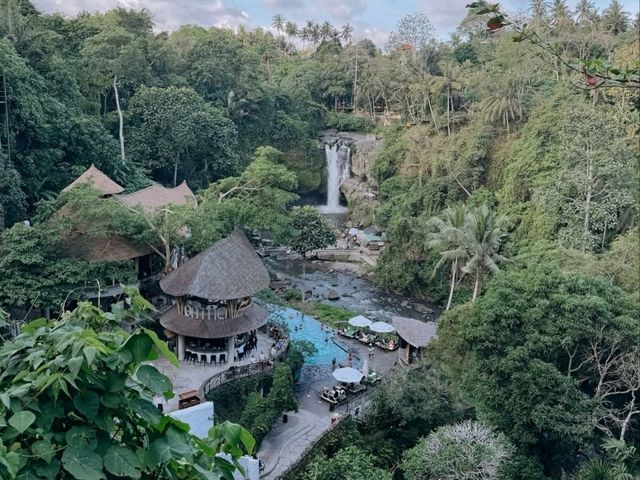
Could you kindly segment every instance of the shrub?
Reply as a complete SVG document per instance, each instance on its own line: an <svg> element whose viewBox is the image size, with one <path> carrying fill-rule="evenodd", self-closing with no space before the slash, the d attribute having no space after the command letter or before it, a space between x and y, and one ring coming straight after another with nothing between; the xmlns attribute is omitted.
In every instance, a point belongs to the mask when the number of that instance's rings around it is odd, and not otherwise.
<svg viewBox="0 0 640 480"><path fill-rule="evenodd" d="M326 128L334 128L340 131L371 132L375 127L375 123L366 118L346 113L339 113L331 112L326 117Z"/></svg>
<svg viewBox="0 0 640 480"><path fill-rule="evenodd" d="M491 480L500 478L500 470L508 462L514 448L503 434L495 434L489 428L478 422L472 421L465 421L460 423L442 427L421 440L415 447L404 453L402 467L408 480L418 480L426 478L436 478L442 480Z"/></svg>

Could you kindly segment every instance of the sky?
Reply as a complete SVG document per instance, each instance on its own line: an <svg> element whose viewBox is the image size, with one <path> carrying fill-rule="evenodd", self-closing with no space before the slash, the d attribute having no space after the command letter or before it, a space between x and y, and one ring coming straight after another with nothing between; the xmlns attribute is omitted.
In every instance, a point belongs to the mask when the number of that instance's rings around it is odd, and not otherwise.
<svg viewBox="0 0 640 480"><path fill-rule="evenodd" d="M137 9L145 8L152 12L157 30L174 30L183 24L195 24L203 26L220 26L232 28L242 25L252 28L258 27L271 28L272 15L279 14L301 26L307 19L317 22L329 21L335 26L341 26L348 22L354 26L354 39L369 38L382 47L388 35L402 16L418 11L426 12L441 39L447 39L466 14L465 5L472 0L33 0L36 6L45 13L60 12L71 16L83 11L102 11L117 7ZM503 0L504 9L511 12L525 11L529 2L525 0ZM638 0L622 0L625 9L634 15L638 12ZM610 0L594 0L595 5L600 9L606 8ZM573 7L577 0L569 0L568 4Z"/></svg>

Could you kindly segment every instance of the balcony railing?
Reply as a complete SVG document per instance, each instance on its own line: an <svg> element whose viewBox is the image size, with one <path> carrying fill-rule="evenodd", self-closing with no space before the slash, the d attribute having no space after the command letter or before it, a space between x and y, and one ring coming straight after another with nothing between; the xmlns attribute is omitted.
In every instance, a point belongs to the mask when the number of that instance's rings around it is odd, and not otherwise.
<svg viewBox="0 0 640 480"><path fill-rule="evenodd" d="M204 320L224 320L230 318L234 318L240 315L251 307L252 303L251 298L247 298L240 301L231 301L224 305L209 305L203 306L188 302L185 304L181 313L186 316L192 318Z"/></svg>

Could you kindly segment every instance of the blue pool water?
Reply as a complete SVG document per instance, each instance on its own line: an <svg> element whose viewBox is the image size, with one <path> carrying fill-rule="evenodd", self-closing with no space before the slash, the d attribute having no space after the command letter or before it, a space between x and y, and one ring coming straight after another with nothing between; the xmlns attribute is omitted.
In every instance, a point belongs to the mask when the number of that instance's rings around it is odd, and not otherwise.
<svg viewBox="0 0 640 480"><path fill-rule="evenodd" d="M269 306L269 314L271 320L279 323L283 322L287 324L289 328L289 335L291 340L307 340L314 344L318 352L311 357L306 359L305 364L309 365L326 366L331 364L334 357L338 363L347 359L348 353L333 341L334 333L319 321L296 310L291 308L274 306Z"/></svg>

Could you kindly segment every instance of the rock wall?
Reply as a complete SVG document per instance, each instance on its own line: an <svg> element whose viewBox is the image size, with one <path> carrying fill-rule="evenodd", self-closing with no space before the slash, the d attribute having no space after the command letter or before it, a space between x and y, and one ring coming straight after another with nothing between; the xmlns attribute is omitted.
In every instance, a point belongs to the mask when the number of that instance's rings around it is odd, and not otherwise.
<svg viewBox="0 0 640 480"><path fill-rule="evenodd" d="M379 204L378 187L372 172L373 164L377 152L381 147L384 140L375 135L346 132L338 132L334 130L320 132L318 139L319 146L323 148L325 143L332 144L337 143L351 147L351 176L341 184L341 191L345 196L349 209L349 216L352 223L357 226L367 226L373 223L373 215L376 208Z"/></svg>

